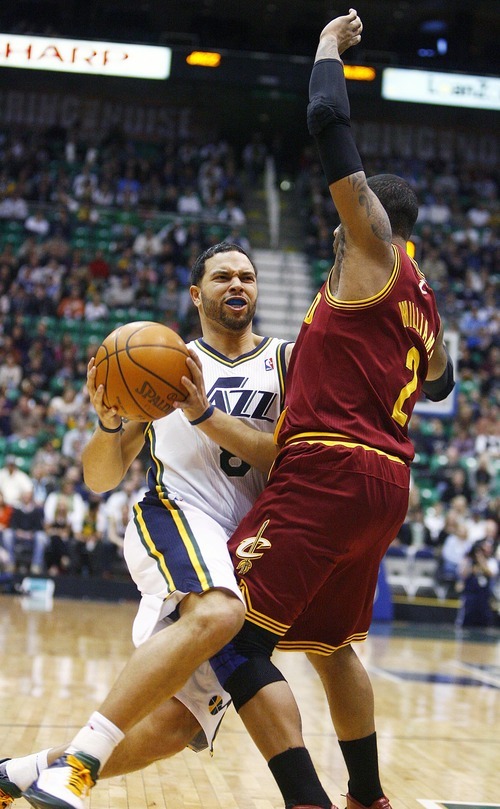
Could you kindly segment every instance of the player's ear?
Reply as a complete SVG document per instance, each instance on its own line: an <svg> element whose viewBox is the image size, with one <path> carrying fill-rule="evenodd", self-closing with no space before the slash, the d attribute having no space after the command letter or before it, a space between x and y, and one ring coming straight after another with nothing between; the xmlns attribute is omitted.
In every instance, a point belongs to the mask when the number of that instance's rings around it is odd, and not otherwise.
<svg viewBox="0 0 500 809"><path fill-rule="evenodd" d="M191 298L195 306L198 307L201 305L201 296L200 289L199 287L195 285L191 285L190 288L190 292Z"/></svg>

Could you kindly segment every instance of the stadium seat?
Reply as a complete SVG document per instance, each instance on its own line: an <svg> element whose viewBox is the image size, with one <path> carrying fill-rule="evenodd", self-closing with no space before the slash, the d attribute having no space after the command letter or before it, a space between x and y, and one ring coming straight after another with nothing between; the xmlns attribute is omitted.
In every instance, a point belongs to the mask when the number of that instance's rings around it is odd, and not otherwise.
<svg viewBox="0 0 500 809"><path fill-rule="evenodd" d="M32 440L25 438L20 438L16 440L9 440L7 443L7 448L8 454L12 454L19 458L31 459L38 448L39 443L37 439Z"/></svg>

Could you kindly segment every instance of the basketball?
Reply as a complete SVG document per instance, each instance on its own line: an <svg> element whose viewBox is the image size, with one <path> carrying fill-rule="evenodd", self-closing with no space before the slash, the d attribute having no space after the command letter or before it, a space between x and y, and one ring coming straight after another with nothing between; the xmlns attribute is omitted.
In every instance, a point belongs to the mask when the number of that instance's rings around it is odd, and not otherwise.
<svg viewBox="0 0 500 809"><path fill-rule="evenodd" d="M167 326L151 321L137 321L120 326L108 335L99 347L95 356L96 378L96 388L103 383L104 389L103 401L106 407L115 407L122 418L133 421L150 421L161 418L172 412L172 402L185 400L187 393L180 380L183 375L192 377L185 362L189 355L187 347L181 337Z"/></svg>

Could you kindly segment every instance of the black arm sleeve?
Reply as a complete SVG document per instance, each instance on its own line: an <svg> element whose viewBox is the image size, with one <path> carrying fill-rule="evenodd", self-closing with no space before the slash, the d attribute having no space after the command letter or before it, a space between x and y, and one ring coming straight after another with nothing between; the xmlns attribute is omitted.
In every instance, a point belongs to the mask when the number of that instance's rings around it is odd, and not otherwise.
<svg viewBox="0 0 500 809"><path fill-rule="evenodd" d="M422 387L423 392L428 399L435 402L444 400L451 392L455 385L453 364L448 354L446 367L442 375L438 378L432 381L425 381Z"/></svg>
<svg viewBox="0 0 500 809"><path fill-rule="evenodd" d="M342 178L363 170L363 166L352 135L350 124L350 109L342 63L334 58L316 61L312 70L309 88L309 96L310 100L307 111L307 121L310 134L315 137L323 169L329 185Z"/></svg>

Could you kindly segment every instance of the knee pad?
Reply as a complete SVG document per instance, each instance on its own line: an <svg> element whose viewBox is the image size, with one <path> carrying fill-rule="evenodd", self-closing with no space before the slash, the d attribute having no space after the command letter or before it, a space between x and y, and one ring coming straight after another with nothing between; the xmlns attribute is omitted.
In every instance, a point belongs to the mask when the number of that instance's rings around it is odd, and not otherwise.
<svg viewBox="0 0 500 809"><path fill-rule="evenodd" d="M234 705L237 711L257 693L265 685L285 679L281 673L270 660L274 648L279 640L279 636L246 621L242 629L236 636L231 643L226 645L218 654L211 658L210 662L219 681L232 697Z"/></svg>
<svg viewBox="0 0 500 809"><path fill-rule="evenodd" d="M269 658L262 656L257 656L248 660L236 669L226 682L225 687L231 696L235 708L237 712L259 691L264 687L272 683L285 680L284 676L276 667Z"/></svg>

